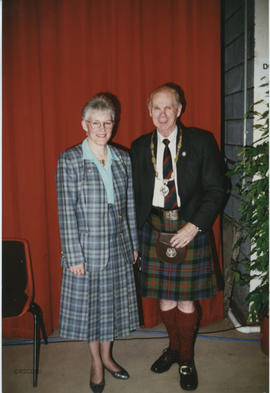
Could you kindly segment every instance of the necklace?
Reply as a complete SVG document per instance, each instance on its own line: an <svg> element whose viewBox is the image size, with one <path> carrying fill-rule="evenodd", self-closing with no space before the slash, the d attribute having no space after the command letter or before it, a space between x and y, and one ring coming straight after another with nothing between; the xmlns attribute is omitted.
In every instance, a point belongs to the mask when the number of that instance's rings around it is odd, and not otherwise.
<svg viewBox="0 0 270 393"><path fill-rule="evenodd" d="M97 154L95 154L98 160L103 167L104 168L106 167L107 157L107 151L106 149L104 156L101 158L98 157Z"/></svg>
<svg viewBox="0 0 270 393"><path fill-rule="evenodd" d="M165 197L169 192L169 188L167 184L175 178L174 172L173 170L172 176L168 179L164 179L159 177L158 174L156 162L156 158L154 152L154 143L153 141L154 133L153 131L151 138L150 148L151 148L152 161L155 172L155 174L156 178L162 182L162 185L160 189L160 193ZM179 142L178 140L176 155L174 160L176 165L179 155L182 144L182 130L180 126L179 133L180 133L179 138Z"/></svg>
<svg viewBox="0 0 270 393"><path fill-rule="evenodd" d="M103 160L98 160L101 164L103 167L104 169L106 165L106 163L105 159L101 159Z"/></svg>

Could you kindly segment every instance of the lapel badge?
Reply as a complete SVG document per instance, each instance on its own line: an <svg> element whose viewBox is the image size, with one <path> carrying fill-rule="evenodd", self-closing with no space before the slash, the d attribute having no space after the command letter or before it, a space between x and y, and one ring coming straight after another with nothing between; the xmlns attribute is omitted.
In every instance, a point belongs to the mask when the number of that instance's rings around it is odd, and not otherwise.
<svg viewBox="0 0 270 393"><path fill-rule="evenodd" d="M182 154L183 157L187 157L185 156L187 155L185 151L183 151Z"/></svg>

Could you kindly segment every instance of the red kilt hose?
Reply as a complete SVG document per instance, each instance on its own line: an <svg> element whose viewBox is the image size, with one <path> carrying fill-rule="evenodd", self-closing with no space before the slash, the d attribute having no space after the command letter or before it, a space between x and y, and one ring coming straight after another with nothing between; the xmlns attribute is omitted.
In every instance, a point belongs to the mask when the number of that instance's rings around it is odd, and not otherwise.
<svg viewBox="0 0 270 393"><path fill-rule="evenodd" d="M185 260L179 264L170 264L160 261L157 257L155 243L158 235L158 231L171 232L176 232L185 224L185 220L180 217L178 220L170 220L161 218L159 215L152 211L150 216L140 232L141 242L141 262L140 291L142 296L175 301L188 300L197 300L213 297L216 293L218 288L214 264L218 262L214 260L215 251L213 252L209 239L209 232L199 232L195 238L189 243Z"/></svg>

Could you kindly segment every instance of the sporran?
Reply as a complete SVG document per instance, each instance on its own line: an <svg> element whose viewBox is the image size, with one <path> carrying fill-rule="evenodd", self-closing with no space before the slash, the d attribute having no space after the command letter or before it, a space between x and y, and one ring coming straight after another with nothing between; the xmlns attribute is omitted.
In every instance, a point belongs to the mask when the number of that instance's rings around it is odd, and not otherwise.
<svg viewBox="0 0 270 393"><path fill-rule="evenodd" d="M170 243L171 238L175 235L174 233L159 232L158 237L156 241L156 250L158 259L163 262L171 264L178 264L185 260L187 249L187 247L179 248L172 247Z"/></svg>

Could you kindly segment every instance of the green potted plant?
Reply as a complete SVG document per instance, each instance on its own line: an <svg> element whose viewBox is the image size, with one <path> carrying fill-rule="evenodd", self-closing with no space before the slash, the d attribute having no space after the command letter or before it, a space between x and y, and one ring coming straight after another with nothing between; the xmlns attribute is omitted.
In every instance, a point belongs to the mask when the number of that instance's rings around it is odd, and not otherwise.
<svg viewBox="0 0 270 393"><path fill-rule="evenodd" d="M239 223L241 230L241 236L234 246L234 248L241 247L239 246L249 238L250 244L250 251L248 256L240 258L234 263L235 278L237 284L250 286L251 281L257 280L257 285L254 290L252 288L246 298L249 306L249 311L248 320L251 322L263 322L263 327L261 324L261 332L268 323L269 297L269 228L268 224L269 216L269 184L268 180L269 170L269 112L268 91L266 91L265 98L253 104L246 117L253 120L253 130L255 135L259 135L258 139L250 145L244 146L239 154L240 160L235 163L232 169L228 171L228 176L237 180L233 188L241 199L241 205L239 209L240 215ZM264 83L261 88L268 88L268 84ZM263 107L263 110L257 110L258 106ZM267 343L267 349L262 349L267 353L268 347ZM240 265L245 269L239 269ZM268 334L268 326L266 329Z"/></svg>

